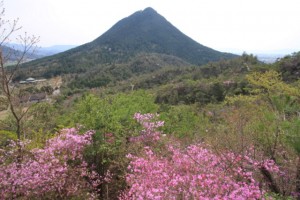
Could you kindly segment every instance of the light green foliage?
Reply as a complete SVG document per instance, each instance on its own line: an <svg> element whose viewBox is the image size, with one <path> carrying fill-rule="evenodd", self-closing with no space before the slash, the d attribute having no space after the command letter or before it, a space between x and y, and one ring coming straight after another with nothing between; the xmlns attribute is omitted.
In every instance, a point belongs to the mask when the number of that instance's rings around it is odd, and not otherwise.
<svg viewBox="0 0 300 200"><path fill-rule="evenodd" d="M2 96L0 92L0 111L7 110L8 108L8 102L6 98L4 97L6 96ZM0 117L1 119L1 115Z"/></svg>
<svg viewBox="0 0 300 200"><path fill-rule="evenodd" d="M58 112L56 108L55 108L53 104L46 102L41 102L31 106L26 116L26 121L24 124L24 128L28 134L27 138L28 137L30 137L30 133L33 132L37 132L41 131L48 132L53 132L53 131L56 126L56 117L58 116ZM31 139L33 138L28 138Z"/></svg>
<svg viewBox="0 0 300 200"><path fill-rule="evenodd" d="M281 194L271 193L266 193L264 197L266 200L294 200L296 199L291 196L288 197L280 195Z"/></svg>
<svg viewBox="0 0 300 200"><path fill-rule="evenodd" d="M256 110L257 115L252 114L250 123L249 124L249 130L252 131L256 145L259 146L264 149L264 152L268 155L274 158L275 158L278 150L282 150L281 147L279 148L283 144L285 135L284 134L281 127L282 125L282 121L278 121L278 118L276 114L267 107L265 105L265 107L261 105L260 106L256 106Z"/></svg>
<svg viewBox="0 0 300 200"><path fill-rule="evenodd" d="M184 138L191 141L192 139L197 138L203 137L205 132L206 132L206 124L208 123L208 119L198 113L195 105L179 105L177 106L170 106L166 111L161 113L161 118L164 122L165 120L165 126L163 128L164 132L173 134L177 137L180 138Z"/></svg>
<svg viewBox="0 0 300 200"><path fill-rule="evenodd" d="M267 102L272 111L273 119L272 118L275 128L274 133L276 137L281 138L285 138L281 140L289 141L299 153L299 147L295 144L300 144L299 139L300 135L299 126L300 98L300 92L299 88L293 86L282 81L281 76L278 72L274 71L268 71L262 74L254 73L248 76L247 77L248 81L255 87L253 90L254 92ZM267 124L263 122L262 126L267 126Z"/></svg>
<svg viewBox="0 0 300 200"><path fill-rule="evenodd" d="M257 93L264 93L270 95L286 95L300 97L300 93L299 88L296 88L282 81L281 76L278 72L271 70L264 73L255 72L251 74L246 77L247 79L250 83L251 84L256 87L252 92Z"/></svg>
<svg viewBox="0 0 300 200"><path fill-rule="evenodd" d="M81 130L96 130L96 132L93 145L89 151L89 156L93 156L100 155L100 164L109 163L109 160L116 156L123 155L125 152L120 153L122 144L123 146L126 142L127 138L134 134L131 130L135 130L139 125L133 120L134 113L139 112L146 113L150 112L154 113L157 112L158 106L154 104L153 96L150 94L143 91L135 91L128 94L120 94L108 96L100 98L92 94L86 94L76 103L72 112L61 118L66 120L62 122L64 126L76 126L81 128ZM107 138L107 134L111 133L112 134L111 138ZM107 142L108 139L112 142Z"/></svg>
<svg viewBox="0 0 300 200"><path fill-rule="evenodd" d="M53 136L54 130L56 126L56 118L58 113L56 109L53 105L46 102L41 102L36 104L31 105L29 109L24 116L21 124L22 132L21 139L25 139L31 141L27 148L34 148L38 147L39 148L43 146L46 140ZM11 113L4 119L0 122L0 128L7 130L6 132L11 134L16 131L16 126L13 118Z"/></svg>
<svg viewBox="0 0 300 200"><path fill-rule="evenodd" d="M283 125L282 123L282 128L286 136L286 142L292 146L300 156L300 117L287 121L284 121Z"/></svg>
<svg viewBox="0 0 300 200"><path fill-rule="evenodd" d="M5 146L9 144L9 140L17 140L17 137L16 133L8 131L2 130L0 130L0 148Z"/></svg>
<svg viewBox="0 0 300 200"><path fill-rule="evenodd" d="M122 93L118 94L113 97L113 100L111 105L112 109L113 118L120 123L123 129L122 130L126 129L130 130L130 123L134 122L133 117L134 113L138 112L143 113L156 113L158 109L158 105L154 104L154 97L150 94L142 90L138 91L135 91L131 93L127 94Z"/></svg>
<svg viewBox="0 0 300 200"><path fill-rule="evenodd" d="M41 128L40 129L36 131L32 131L30 134L30 142L26 147L27 149L42 148L45 146L46 141L55 136L55 134L51 132L48 132Z"/></svg>
<svg viewBox="0 0 300 200"><path fill-rule="evenodd" d="M109 95L102 98L96 96L92 94L87 94L85 95L75 103L73 111L61 118L66 120L60 122L66 126L74 126L81 127L81 130L96 130L92 145L86 149L85 157L89 163L95 165L97 172L102 176L109 169L114 175L121 176L114 181L114 190L118 190L118 188L123 186L123 178L121 177L124 169L125 163L127 162L125 156L127 152L127 139L138 129L139 125L133 118L134 113L138 112L145 113L157 113L158 106L154 104L154 99L152 95L144 91L134 91L127 94L123 93L115 95ZM102 188L102 191L106 191L106 188Z"/></svg>
<svg viewBox="0 0 300 200"><path fill-rule="evenodd" d="M109 103L109 99L105 98L106 99L101 99L93 95L89 94L87 94L80 100L75 105L74 110L69 116L65 117L66 119L70 120L70 124L66 124L64 125L75 126L82 125L84 129L91 129L96 130L109 131L110 127L110 120L112 119L110 110L111 110L110 104Z"/></svg>
<svg viewBox="0 0 300 200"><path fill-rule="evenodd" d="M277 189L272 191L276 193L276 199L280 199L281 195L291 194L295 187L299 178L299 171L297 176L296 171L300 169L300 165L297 167L297 160L300 150L300 124L299 120L300 102L300 97L299 88L282 81L281 76L278 72L270 70L263 73L255 72L248 74L246 78L249 84L247 90L249 95L227 96L223 108L219 111L221 118L214 128L214 137L209 138L209 142L219 149L230 149L242 154L246 147L252 146L256 149L262 152L288 172L289 178L285 180L277 177L269 176L269 180Z"/></svg>
<svg viewBox="0 0 300 200"><path fill-rule="evenodd" d="M252 96L244 95L237 95L235 96L226 96L225 99L224 103L230 105L235 105L239 104L238 105L250 103L253 103L259 98L255 95L250 95Z"/></svg>
<svg viewBox="0 0 300 200"><path fill-rule="evenodd" d="M154 100L152 95L144 91L135 91L128 94L121 93L116 95L107 96L103 98L100 98L94 95L90 94L85 95L84 97L75 104L74 111L67 116L63 117L69 121L62 122L64 125L71 126L82 125L84 129L91 129L96 130L102 132L112 132L117 133L125 129L129 128L128 125L135 121L132 118L133 114L137 112L145 113L152 112L157 112L158 106L154 104Z"/></svg>

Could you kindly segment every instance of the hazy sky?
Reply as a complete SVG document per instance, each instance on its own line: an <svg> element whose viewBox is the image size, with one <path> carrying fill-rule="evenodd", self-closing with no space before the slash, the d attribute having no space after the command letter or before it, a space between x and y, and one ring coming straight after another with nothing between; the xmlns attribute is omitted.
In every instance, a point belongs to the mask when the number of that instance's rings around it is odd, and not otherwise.
<svg viewBox="0 0 300 200"><path fill-rule="evenodd" d="M100 36L118 21L130 15L136 11L151 7L184 33L201 44L222 51L231 51L236 49L250 53L255 52L268 52L280 50L286 50L287 52L300 51L300 0L130 0L126 1L122 0L4 0L5 15L5 19L14 19L19 18L19 24L23 27L22 32L27 32L41 37L40 46L46 46L66 44L79 45L89 42Z"/></svg>

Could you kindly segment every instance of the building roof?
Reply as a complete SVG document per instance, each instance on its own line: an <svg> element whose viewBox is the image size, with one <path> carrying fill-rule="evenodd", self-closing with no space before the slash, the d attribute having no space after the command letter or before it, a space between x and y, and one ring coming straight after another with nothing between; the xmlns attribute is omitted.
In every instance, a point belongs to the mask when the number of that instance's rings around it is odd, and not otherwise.
<svg viewBox="0 0 300 200"><path fill-rule="evenodd" d="M35 81L35 79L31 77L30 77L25 80L27 81Z"/></svg>
<svg viewBox="0 0 300 200"><path fill-rule="evenodd" d="M36 93L38 94L34 94L23 96L21 97L20 100L21 103L34 102L39 102L45 99L46 99L46 94L44 93Z"/></svg>

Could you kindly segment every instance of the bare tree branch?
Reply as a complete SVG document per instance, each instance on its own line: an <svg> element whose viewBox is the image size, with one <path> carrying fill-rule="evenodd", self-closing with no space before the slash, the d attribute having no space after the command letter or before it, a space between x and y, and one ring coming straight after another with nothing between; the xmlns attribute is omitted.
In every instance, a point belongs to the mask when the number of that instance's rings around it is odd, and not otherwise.
<svg viewBox="0 0 300 200"><path fill-rule="evenodd" d="M30 107L25 110L21 105L19 97L14 90L15 88L13 84L11 84L14 77L23 62L24 63L26 60L27 56L34 52L36 48L36 45L39 41L39 37L34 36L30 36L26 33L17 37L17 41L22 45L23 49L21 52L18 51L13 48L8 50L5 55L3 50L4 46L10 42L10 37L18 32L22 27L18 26L18 19L11 22L8 20L4 20L3 18L5 10L3 7L2 10L0 13L0 78L2 93L6 98L11 112L14 118L16 127L16 133L19 140L21 140L21 126L22 120L27 113ZM7 61L12 58L16 59L16 63L8 68L5 65ZM0 7L3 6L3 2L1 2Z"/></svg>

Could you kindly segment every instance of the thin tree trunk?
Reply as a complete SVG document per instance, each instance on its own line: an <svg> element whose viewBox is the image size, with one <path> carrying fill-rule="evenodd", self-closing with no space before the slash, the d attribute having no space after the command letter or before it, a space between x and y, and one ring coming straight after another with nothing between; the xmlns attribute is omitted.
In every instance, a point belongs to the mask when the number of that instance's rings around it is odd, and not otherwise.
<svg viewBox="0 0 300 200"><path fill-rule="evenodd" d="M297 199L300 200L300 154L298 154L298 161L297 168L296 183L296 189Z"/></svg>
<svg viewBox="0 0 300 200"><path fill-rule="evenodd" d="M269 186L272 192L273 192L277 194L281 194L280 190L277 184L273 178L272 174L264 167L261 167L260 170L263 175L269 184Z"/></svg>

